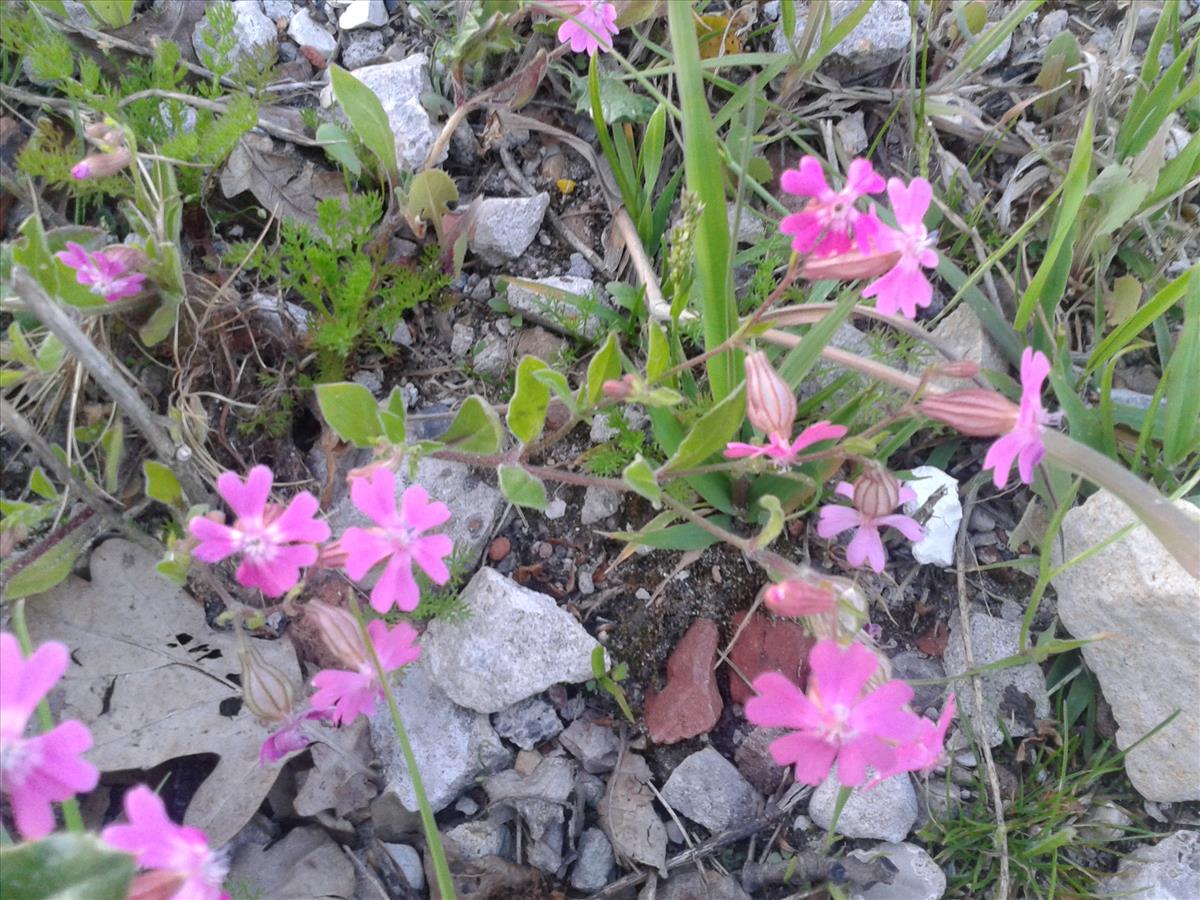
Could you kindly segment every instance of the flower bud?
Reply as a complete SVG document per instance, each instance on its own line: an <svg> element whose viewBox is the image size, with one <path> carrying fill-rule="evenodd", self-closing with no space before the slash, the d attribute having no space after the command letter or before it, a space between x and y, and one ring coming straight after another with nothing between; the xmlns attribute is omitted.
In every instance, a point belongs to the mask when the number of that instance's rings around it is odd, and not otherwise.
<svg viewBox="0 0 1200 900"><path fill-rule="evenodd" d="M929 395L919 401L918 406L921 412L929 418L952 426L965 435L976 437L993 437L1002 435L1012 430L1018 420L1018 407L996 392L988 389L974 388Z"/></svg>
<svg viewBox="0 0 1200 900"><path fill-rule="evenodd" d="M885 467L872 465L853 483L853 504L863 515L874 518L891 514L900 503L900 483Z"/></svg>
<svg viewBox="0 0 1200 900"><path fill-rule="evenodd" d="M784 617L797 617L817 615L833 611L835 603L833 592L798 579L791 579L786 581L770 585L764 593L764 601L768 609L776 615Z"/></svg>
<svg viewBox="0 0 1200 900"><path fill-rule="evenodd" d="M943 377L961 379L973 379L979 374L980 370L978 363L968 360L961 360L938 364L933 367L934 372L938 375Z"/></svg>
<svg viewBox="0 0 1200 900"><path fill-rule="evenodd" d="M74 166L71 170L72 177L77 180L111 176L120 172L130 164L131 154L127 148L120 148L108 153L90 154Z"/></svg>
<svg viewBox="0 0 1200 900"><path fill-rule="evenodd" d="M746 378L746 402L747 416L754 427L768 435L777 434L786 439L791 437L797 410L796 396L790 386L773 370L764 352L758 351L748 355L745 362Z"/></svg>
<svg viewBox="0 0 1200 900"><path fill-rule="evenodd" d="M334 656L350 670L358 670L367 664L367 654L358 624L353 615L344 608L314 600L304 606L306 617L311 616L327 649Z"/></svg>
<svg viewBox="0 0 1200 900"><path fill-rule="evenodd" d="M602 386L602 391L605 397L615 400L622 400L630 398L637 388L636 379L632 374L626 374L621 380L610 379L605 381Z"/></svg>
<svg viewBox="0 0 1200 900"><path fill-rule="evenodd" d="M821 258L808 258L801 267L800 276L809 280L848 280L872 278L885 273L895 266L901 255L901 251L877 252L865 254L858 251L850 251Z"/></svg>
<svg viewBox="0 0 1200 900"><path fill-rule="evenodd" d="M271 722L280 721L291 715L293 708L292 687L286 675L277 668L265 662L257 652L244 641L238 652L241 663L241 675L243 700L247 708L259 719Z"/></svg>
<svg viewBox="0 0 1200 900"><path fill-rule="evenodd" d="M102 252L107 258L120 264L125 271L145 271L149 264L149 260L144 252L137 247L125 244L114 244L104 248Z"/></svg>
<svg viewBox="0 0 1200 900"><path fill-rule="evenodd" d="M125 145L125 136L121 128L111 121L93 123L85 128L85 138L106 153Z"/></svg>

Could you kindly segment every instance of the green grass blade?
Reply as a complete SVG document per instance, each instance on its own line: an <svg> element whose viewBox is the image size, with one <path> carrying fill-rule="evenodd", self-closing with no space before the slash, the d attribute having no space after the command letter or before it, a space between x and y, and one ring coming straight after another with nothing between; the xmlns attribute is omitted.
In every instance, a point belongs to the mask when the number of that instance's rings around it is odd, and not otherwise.
<svg viewBox="0 0 1200 900"><path fill-rule="evenodd" d="M1200 279L1192 277L1184 299L1185 323L1176 351L1165 373L1167 402L1163 451L1165 463L1169 466L1175 466L1200 448L1200 350Z"/></svg>
<svg viewBox="0 0 1200 900"><path fill-rule="evenodd" d="M1161 289L1123 324L1108 334L1093 351L1083 374L1088 375L1127 345L1154 321L1187 294L1189 289L1196 290L1195 282L1200 281L1200 264L1192 267Z"/></svg>

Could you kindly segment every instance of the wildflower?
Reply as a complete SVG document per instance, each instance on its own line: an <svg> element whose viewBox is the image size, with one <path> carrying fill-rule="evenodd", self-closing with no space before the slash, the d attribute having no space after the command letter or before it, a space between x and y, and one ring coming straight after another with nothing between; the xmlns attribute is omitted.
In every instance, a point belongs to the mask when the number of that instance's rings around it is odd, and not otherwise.
<svg viewBox="0 0 1200 900"><path fill-rule="evenodd" d="M965 435L980 437L993 437L1001 435L1012 429L1018 421L1019 408L996 391L980 388L970 388L926 395L919 401L918 406L921 412L929 418L952 426Z"/></svg>
<svg viewBox="0 0 1200 900"><path fill-rule="evenodd" d="M1040 431L1047 425L1057 425L1060 415L1046 413L1042 405L1040 394L1042 386L1050 370L1050 363L1042 352L1026 348L1022 353L1020 374L1022 393L1016 422L1009 431L992 444L986 455L983 468L993 470L995 487L1002 488L1006 485L1014 460L1016 460L1021 481L1027 484L1032 483L1034 468L1046 454Z"/></svg>
<svg viewBox="0 0 1200 900"><path fill-rule="evenodd" d="M781 766L794 765L796 781L814 785L821 783L836 761L838 781L849 787L863 784L868 764L877 771L891 771L896 761L895 746L916 739L920 720L906 705L913 695L911 686L894 679L864 695L863 688L879 666L875 655L857 642L841 649L834 640L822 640L815 645L809 656L810 675L806 694L781 674L770 672L757 676L752 685L757 695L746 702L746 717L757 726L793 729L795 733L777 739L769 747L773 759Z"/></svg>
<svg viewBox="0 0 1200 900"><path fill-rule="evenodd" d="M243 558L235 576L242 585L259 588L268 597L278 597L297 584L301 567L312 565L318 557L316 544L330 537L329 525L315 517L318 507L318 500L307 491L295 495L286 508L267 502L274 475L268 467L260 465L251 469L244 483L234 472L225 472L217 479L217 490L237 515L232 527L202 516L194 517L189 523L190 533L201 542L194 551L195 557L213 564L239 552Z"/></svg>
<svg viewBox="0 0 1200 900"><path fill-rule="evenodd" d="M899 513L879 514L876 507L861 508L862 499L854 485L841 481L834 492L852 500L854 507L832 504L823 506L820 510L817 530L820 537L830 539L850 529L858 529L847 547L847 561L856 568L866 562L877 573L882 572L887 558L879 532L880 527L890 526L895 528L911 541L919 541L923 536L923 529L914 519ZM906 486L898 488L897 504L915 501L916 493Z"/></svg>
<svg viewBox="0 0 1200 900"><path fill-rule="evenodd" d="M740 442L728 442L724 455L728 458L733 459L767 456L776 461L781 468L791 464L802 450L820 441L841 439L848 431L844 426L831 424L827 421L820 421L804 429L793 441L789 441L785 434L776 433L769 434L767 445L753 445Z"/></svg>
<svg viewBox="0 0 1200 900"><path fill-rule="evenodd" d="M914 772L927 773L942 761L946 734L956 712L955 696L952 692L948 697L936 724L923 716L919 720L919 733L913 740L899 745L896 749L896 769L893 774L910 771Z"/></svg>
<svg viewBox="0 0 1200 900"><path fill-rule="evenodd" d="M260 749L259 762L261 766L276 763L292 753L303 749L312 743L313 738L305 732L305 723L312 720L330 719L333 711L325 709L302 708L291 712L276 721L277 726L263 743Z"/></svg>
<svg viewBox="0 0 1200 900"><path fill-rule="evenodd" d="M617 12L614 3L599 0L561 0L556 5L564 15L568 16L559 27L557 38L562 43L569 43L572 51L576 53L586 51L589 56L594 56L597 50L607 52L612 49L611 38L618 34L619 29L616 24Z"/></svg>
<svg viewBox="0 0 1200 900"><path fill-rule="evenodd" d="M932 198L932 188L927 180L917 177L906 188L901 180L893 178L888 181L887 189L899 230L881 228L878 238L882 251L900 251L900 258L888 272L867 286L861 295L865 297L877 297L876 310L886 314L894 314L899 311L908 318L915 318L917 307L927 307L932 301L932 287L920 268L932 268L938 264L938 254L932 249L933 239L922 222Z"/></svg>
<svg viewBox="0 0 1200 900"><path fill-rule="evenodd" d="M449 572L443 560L453 551L452 539L442 533L421 537L420 533L444 523L450 518L449 508L441 502L431 502L425 489L415 484L404 491L398 513L396 506L394 473L386 467L377 467L371 473L352 479L350 496L356 507L379 526L374 528L349 527L339 540L346 555L345 571L355 581L361 580L371 568L384 559L389 559L371 594L371 604L378 613L385 614L395 603L402 611L412 611L419 602L419 590L413 576L412 566L414 562L437 584L444 584L449 579Z"/></svg>
<svg viewBox="0 0 1200 900"><path fill-rule="evenodd" d="M765 353L758 351L748 355L745 360L746 380L746 403L747 417L753 426L764 433L791 435L797 411L797 405L795 395L791 388L772 367Z"/></svg>
<svg viewBox="0 0 1200 900"><path fill-rule="evenodd" d="M834 594L828 589L812 585L799 579L791 579L768 586L764 594L764 601L769 610L776 615L786 617L799 617L817 615L833 611L835 604Z"/></svg>
<svg viewBox="0 0 1200 900"><path fill-rule="evenodd" d="M805 156L797 169L784 171L780 184L787 193L811 198L801 211L787 216L780 222L780 232L793 236L793 251L823 257L846 253L856 247L864 254L869 253L876 238L883 227L873 212L863 212L854 205L859 198L884 191L885 181L874 170L869 160L857 159L850 164L845 187L835 192L827 183L820 161L814 156Z"/></svg>
<svg viewBox="0 0 1200 900"><path fill-rule="evenodd" d="M23 733L38 704L65 672L68 664L68 650L62 643L44 642L28 659L24 658L17 638L9 633L0 633L0 791L10 799L17 832L28 839L38 839L50 833L56 825L50 802L61 802L95 787L99 776L95 767L78 757L93 744L91 733L82 723L73 720L60 723L50 731L26 738Z"/></svg>
<svg viewBox="0 0 1200 900"><path fill-rule="evenodd" d="M122 147L108 152L93 154L86 157L74 165L70 170L73 178L77 180L85 180L91 178L107 177L117 174L128 166L131 160L131 154L128 149Z"/></svg>
<svg viewBox="0 0 1200 900"><path fill-rule="evenodd" d="M155 870L161 877L178 879L179 886L172 896L184 900L225 900L229 897L221 888L228 868L225 860L209 848L206 836L200 829L177 825L169 819L162 800L146 785L137 785L124 794L124 809L128 824L109 826L102 831L102 839L115 849L132 854L141 868Z"/></svg>
<svg viewBox="0 0 1200 900"><path fill-rule="evenodd" d="M342 607L314 600L304 606L305 619L311 616L322 641L331 654L347 667L354 669L364 664L369 656L363 643L359 626L353 615Z"/></svg>
<svg viewBox="0 0 1200 900"><path fill-rule="evenodd" d="M130 271L128 265L119 258L100 251L90 253L76 242L67 242L66 250L58 252L56 256L62 263L76 271L76 282L90 287L92 293L100 295L108 302L135 295L141 291L146 277L143 273Z"/></svg>
<svg viewBox="0 0 1200 900"><path fill-rule="evenodd" d="M331 717L335 723L342 724L352 721L360 714L373 714L378 698L383 697L383 691L371 662L365 659L356 671L324 670L313 677L312 684L317 690L311 698L312 707L319 709L334 708ZM400 623L388 630L383 620L374 620L368 624L367 629L383 671L388 673L416 660L421 653L415 642L418 633L408 623Z"/></svg>

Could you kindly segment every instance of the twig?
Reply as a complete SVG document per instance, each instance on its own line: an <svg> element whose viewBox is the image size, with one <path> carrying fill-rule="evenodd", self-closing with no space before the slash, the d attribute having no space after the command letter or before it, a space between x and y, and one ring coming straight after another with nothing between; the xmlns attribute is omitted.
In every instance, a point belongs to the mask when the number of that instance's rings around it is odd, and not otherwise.
<svg viewBox="0 0 1200 900"><path fill-rule="evenodd" d="M185 494L192 503L198 502L209 493L185 459L181 459L177 447L158 417L149 409L136 392L81 330L65 309L53 301L25 269L17 266L12 273L12 283L15 292L74 356L80 365L92 376L143 435L161 461L175 469Z"/></svg>
<svg viewBox="0 0 1200 900"><path fill-rule="evenodd" d="M970 679L973 693L973 731L984 760L989 789L992 795L996 826L995 840L1000 857L999 888L996 895L1000 900L1007 900L1010 889L1010 864L1002 795L989 741L993 723L986 721L980 675L972 675ZM963 517L957 537L956 558L957 591L961 633L963 641L965 664L968 670L975 668L970 611L966 593L964 562L967 544L968 525L979 488L979 479L971 483L963 505Z"/></svg>

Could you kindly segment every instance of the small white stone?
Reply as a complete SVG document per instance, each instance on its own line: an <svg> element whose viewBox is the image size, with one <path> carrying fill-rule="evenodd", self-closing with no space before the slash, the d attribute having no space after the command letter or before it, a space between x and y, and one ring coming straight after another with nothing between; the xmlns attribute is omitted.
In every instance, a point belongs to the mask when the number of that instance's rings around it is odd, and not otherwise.
<svg viewBox="0 0 1200 900"><path fill-rule="evenodd" d="M338 44L336 39L327 31L316 23L307 9L301 9L292 19L288 27L288 35L301 47L308 46L314 49L327 59L331 59L336 52Z"/></svg>
<svg viewBox="0 0 1200 900"><path fill-rule="evenodd" d="M472 327L464 323L456 323L453 328L451 344L451 353L457 358L465 358L470 352L475 342L475 333Z"/></svg>
<svg viewBox="0 0 1200 900"><path fill-rule="evenodd" d="M907 772L884 780L869 790L854 790L839 816L836 833L853 838L870 838L895 842L902 842L916 823L918 812L917 796ZM831 828L840 785L832 771L810 798L808 813L816 824L827 831Z"/></svg>
<svg viewBox="0 0 1200 900"><path fill-rule="evenodd" d="M338 22L340 29L347 31L363 27L378 28L388 23L388 13L383 0L353 0L340 15Z"/></svg>
<svg viewBox="0 0 1200 900"><path fill-rule="evenodd" d="M554 520L560 519L565 515L567 508L565 500L558 498L551 500L544 511L544 514L547 519Z"/></svg>
<svg viewBox="0 0 1200 900"><path fill-rule="evenodd" d="M549 193L543 192L531 197L509 198L487 198L479 203L477 223L470 242L470 250L490 265L500 265L520 257L528 248L540 229L550 201Z"/></svg>
<svg viewBox="0 0 1200 900"><path fill-rule="evenodd" d="M962 517L962 510L957 480L943 471L932 466L921 466L912 470L913 479L906 483L917 494L917 501L904 504L903 510L905 514L912 515L931 497L941 489L941 497L933 504L932 514L924 525L925 536L912 546L913 557L918 563L945 566L953 565L956 540Z"/></svg>
<svg viewBox="0 0 1200 900"><path fill-rule="evenodd" d="M913 844L906 843L883 843L869 849L853 850L848 854L867 863L883 856L898 869L890 884L878 883L865 891L851 890L851 900L939 900L944 894L946 887L946 875L925 850Z"/></svg>

